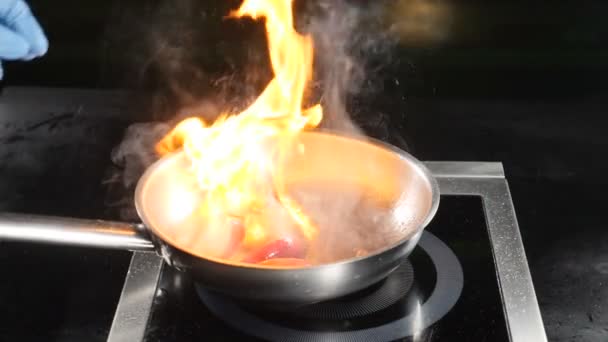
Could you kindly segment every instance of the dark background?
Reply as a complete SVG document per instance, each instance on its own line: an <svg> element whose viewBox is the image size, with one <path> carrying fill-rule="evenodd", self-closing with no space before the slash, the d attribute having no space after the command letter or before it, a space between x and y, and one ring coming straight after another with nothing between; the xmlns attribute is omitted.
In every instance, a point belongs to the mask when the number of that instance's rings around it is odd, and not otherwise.
<svg viewBox="0 0 608 342"><path fill-rule="evenodd" d="M352 101L358 122L375 135L409 150L422 160L462 160L503 161L507 172L548 336L555 341L608 341L608 228L605 222L607 179L608 77L608 1L462 1L404 0L383 2L392 8L392 15L378 20L396 32L390 49L377 54L369 87L375 88ZM255 62L256 53L244 52L245 39L254 39L262 33L258 26L217 22L237 1L209 1L193 7L185 1L132 1L127 5L118 1L29 0L50 40L50 52L43 58L28 63L12 62L6 66L4 85L93 88L127 88L148 95L148 108L159 108L158 113L188 101L199 92L214 91L212 79L226 72L237 73L239 56ZM133 120L151 119L155 114L148 110L133 115ZM260 76L252 78L253 85L265 78ZM383 125L369 124L381 120Z"/></svg>

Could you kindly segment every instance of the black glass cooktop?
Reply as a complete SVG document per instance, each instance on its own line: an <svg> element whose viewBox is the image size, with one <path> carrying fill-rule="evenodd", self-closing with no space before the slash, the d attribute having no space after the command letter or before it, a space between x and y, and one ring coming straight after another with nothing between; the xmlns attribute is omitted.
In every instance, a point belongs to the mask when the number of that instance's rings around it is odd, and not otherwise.
<svg viewBox="0 0 608 342"><path fill-rule="evenodd" d="M38 101L18 102L3 97L0 106L0 210L36 214L115 219L110 213L105 198L104 173L108 166L111 148L119 138L126 123L120 118L93 114L106 111L104 107L80 105L57 96L34 92L31 97ZM47 341L76 342L84 341L101 342L106 340L130 260L130 252L59 246L53 246L0 241L0 341ZM66 110L65 107L78 107L78 110Z"/></svg>
<svg viewBox="0 0 608 342"><path fill-rule="evenodd" d="M238 302L198 287L187 275L165 267L161 278L160 291L152 310L152 316L147 328L146 341L224 341L228 340L251 341L275 340L286 341L509 341L490 243L480 198L471 196L442 196L439 211L412 254L399 268L385 280L359 293L341 299L299 308L260 308Z"/></svg>

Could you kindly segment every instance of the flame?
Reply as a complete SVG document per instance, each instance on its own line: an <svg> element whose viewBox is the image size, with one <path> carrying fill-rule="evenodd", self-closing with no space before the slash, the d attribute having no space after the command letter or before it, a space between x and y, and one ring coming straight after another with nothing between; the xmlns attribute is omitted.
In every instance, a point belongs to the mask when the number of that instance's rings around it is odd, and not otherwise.
<svg viewBox="0 0 608 342"><path fill-rule="evenodd" d="M195 116L181 122L157 144L156 148L161 155L183 148L190 162L200 188L206 197L199 211L206 217L232 216L241 218L245 228L244 243L255 244L265 240L268 234L265 223L258 213L266 207L269 200L278 201L298 227L300 232L308 239L313 239L317 232L316 226L295 201L288 196L280 169L281 162L288 153L301 147L295 145L295 137L304 129L316 127L322 119L322 107L318 104L306 109L302 108L305 89L312 76L313 56L313 42L311 37L298 34L293 26L292 0L245 0L239 9L229 15L234 18L249 17L256 19L265 18L269 55L274 77L253 104L240 113L233 115L224 114L210 124Z"/></svg>

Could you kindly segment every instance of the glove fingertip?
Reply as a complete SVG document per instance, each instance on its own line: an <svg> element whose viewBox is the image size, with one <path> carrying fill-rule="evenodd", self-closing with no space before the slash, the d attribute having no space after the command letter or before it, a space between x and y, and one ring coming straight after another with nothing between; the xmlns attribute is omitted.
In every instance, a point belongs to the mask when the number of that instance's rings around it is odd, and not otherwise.
<svg viewBox="0 0 608 342"><path fill-rule="evenodd" d="M35 57L40 57L46 54L48 50L49 46L49 44L48 40L42 31L41 29L40 32L37 36L35 41L31 43L30 52Z"/></svg>
<svg viewBox="0 0 608 342"><path fill-rule="evenodd" d="M22 59L27 61L31 60L35 58L44 56L48 51L49 46L48 41L44 38L34 43L30 43L29 49L27 55Z"/></svg>
<svg viewBox="0 0 608 342"><path fill-rule="evenodd" d="M8 20L10 23L9 27L26 40L29 45L29 50L26 56L30 59L44 55L48 51L49 43L44 31L37 20L32 13L28 5L25 2L21 1L16 3L11 13L12 16Z"/></svg>

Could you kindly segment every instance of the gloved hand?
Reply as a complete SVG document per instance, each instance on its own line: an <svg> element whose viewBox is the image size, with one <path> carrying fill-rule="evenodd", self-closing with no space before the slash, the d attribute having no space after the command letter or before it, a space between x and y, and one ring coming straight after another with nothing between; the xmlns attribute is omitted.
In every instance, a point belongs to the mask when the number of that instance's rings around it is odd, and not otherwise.
<svg viewBox="0 0 608 342"><path fill-rule="evenodd" d="M0 0L0 60L29 60L44 55L48 48L48 41L40 25L31 12L27 4L22 0ZM0 63L0 80L3 76L3 71Z"/></svg>

